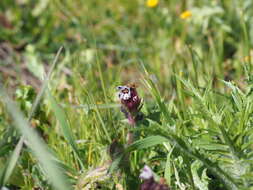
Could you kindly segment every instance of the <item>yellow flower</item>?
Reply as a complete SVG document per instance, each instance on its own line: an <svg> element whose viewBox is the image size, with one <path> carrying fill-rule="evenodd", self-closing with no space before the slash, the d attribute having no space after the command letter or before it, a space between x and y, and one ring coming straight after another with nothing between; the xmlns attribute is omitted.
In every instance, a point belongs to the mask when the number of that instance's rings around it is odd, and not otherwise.
<svg viewBox="0 0 253 190"><path fill-rule="evenodd" d="M146 6L152 8L157 6L159 2L159 0L147 0L146 2Z"/></svg>
<svg viewBox="0 0 253 190"><path fill-rule="evenodd" d="M249 56L245 56L244 58L244 62L249 62L250 58Z"/></svg>
<svg viewBox="0 0 253 190"><path fill-rule="evenodd" d="M182 19L186 19L192 16L192 13L191 12L187 10L188 11L184 11L182 14L181 12L180 18Z"/></svg>

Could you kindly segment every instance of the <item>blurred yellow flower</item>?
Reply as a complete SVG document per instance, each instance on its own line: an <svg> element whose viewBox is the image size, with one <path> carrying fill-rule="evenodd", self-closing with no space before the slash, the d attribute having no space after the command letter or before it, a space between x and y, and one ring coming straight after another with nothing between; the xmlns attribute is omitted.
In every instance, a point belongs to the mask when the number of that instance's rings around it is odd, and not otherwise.
<svg viewBox="0 0 253 190"><path fill-rule="evenodd" d="M249 60L249 56L245 56L244 59L245 62L248 62Z"/></svg>
<svg viewBox="0 0 253 190"><path fill-rule="evenodd" d="M146 2L146 6L152 8L157 6L159 2L159 0L147 0Z"/></svg>
<svg viewBox="0 0 253 190"><path fill-rule="evenodd" d="M186 19L192 16L192 15L191 11L187 11L189 10L185 11L182 13L181 12L180 18L182 19Z"/></svg>
<svg viewBox="0 0 253 190"><path fill-rule="evenodd" d="M243 59L244 62L251 62L251 58L253 57L250 56L245 56Z"/></svg>

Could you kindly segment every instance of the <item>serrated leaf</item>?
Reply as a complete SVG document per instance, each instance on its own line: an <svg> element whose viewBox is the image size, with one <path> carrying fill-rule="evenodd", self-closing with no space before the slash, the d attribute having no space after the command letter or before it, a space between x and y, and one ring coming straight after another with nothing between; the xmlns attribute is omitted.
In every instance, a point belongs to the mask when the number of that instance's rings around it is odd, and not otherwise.
<svg viewBox="0 0 253 190"><path fill-rule="evenodd" d="M209 190L208 187L208 181L199 177L198 172L198 171L201 167L202 166L201 162L197 161L194 161L191 165L191 169L192 173L195 186L200 190Z"/></svg>

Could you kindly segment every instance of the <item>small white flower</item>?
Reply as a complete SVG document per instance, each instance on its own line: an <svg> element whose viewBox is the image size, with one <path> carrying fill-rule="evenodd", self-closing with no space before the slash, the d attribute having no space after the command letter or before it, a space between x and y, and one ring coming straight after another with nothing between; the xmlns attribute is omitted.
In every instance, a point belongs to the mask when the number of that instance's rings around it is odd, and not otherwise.
<svg viewBox="0 0 253 190"><path fill-rule="evenodd" d="M119 86L118 85L117 90L119 90L119 91L118 95L119 99L127 100L131 98L131 94L130 87L124 86Z"/></svg>
<svg viewBox="0 0 253 190"><path fill-rule="evenodd" d="M141 172L140 177L139 175L140 178L145 180L148 179L152 178L153 176L153 172L149 166L145 165Z"/></svg>

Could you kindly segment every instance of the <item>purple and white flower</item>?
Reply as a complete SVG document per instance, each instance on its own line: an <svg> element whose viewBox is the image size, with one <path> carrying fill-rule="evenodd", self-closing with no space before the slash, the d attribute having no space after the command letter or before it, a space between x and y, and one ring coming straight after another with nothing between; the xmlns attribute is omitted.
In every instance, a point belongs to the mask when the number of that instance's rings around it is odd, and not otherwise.
<svg viewBox="0 0 253 190"><path fill-rule="evenodd" d="M139 97L137 92L135 86L131 85L126 85L128 86L118 86L117 88L118 92L118 96L120 100L122 105L123 105L125 109L132 114L133 114L138 112L140 108L141 100Z"/></svg>
<svg viewBox="0 0 253 190"><path fill-rule="evenodd" d="M141 173L139 177L144 180L150 179L153 178L153 172L149 166L145 165L143 169L142 168Z"/></svg>
<svg viewBox="0 0 253 190"><path fill-rule="evenodd" d="M140 187L140 190L169 190L170 188L164 183L164 179L162 177L159 183L155 181L152 169L149 166L145 165L143 169L142 168L141 173L139 177L143 180L143 182Z"/></svg>

